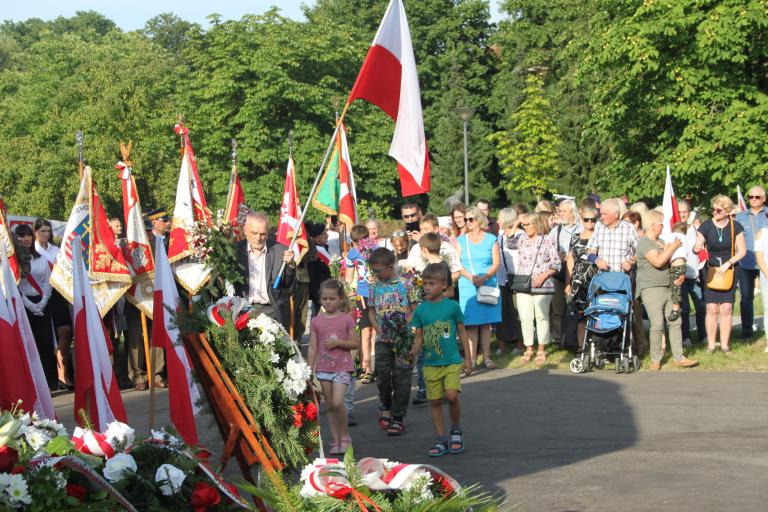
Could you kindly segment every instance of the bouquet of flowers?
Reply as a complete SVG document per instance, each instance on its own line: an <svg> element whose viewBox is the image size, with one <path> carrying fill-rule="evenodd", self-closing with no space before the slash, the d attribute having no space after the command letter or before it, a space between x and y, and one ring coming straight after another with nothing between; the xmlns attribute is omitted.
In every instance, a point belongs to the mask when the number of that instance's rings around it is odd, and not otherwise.
<svg viewBox="0 0 768 512"><path fill-rule="evenodd" d="M209 225L203 221L197 222L192 231L191 245L193 253L192 257L212 269L212 276L211 283L218 291L223 292L244 280L244 270L237 259L236 245L238 234L234 226L219 216L215 224ZM215 295L215 290L208 289L211 295Z"/></svg>
<svg viewBox="0 0 768 512"><path fill-rule="evenodd" d="M407 314L403 311L391 311L382 315L381 322L382 331L392 333L393 339L393 352L396 357L396 365L408 367L413 366L413 361L409 358L409 353L412 347L414 339L414 332L409 322Z"/></svg>

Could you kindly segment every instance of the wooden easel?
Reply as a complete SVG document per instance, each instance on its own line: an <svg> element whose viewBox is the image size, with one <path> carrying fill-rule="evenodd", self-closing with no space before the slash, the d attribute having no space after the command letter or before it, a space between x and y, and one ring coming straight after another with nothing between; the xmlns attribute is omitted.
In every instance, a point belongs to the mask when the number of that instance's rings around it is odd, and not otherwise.
<svg viewBox="0 0 768 512"><path fill-rule="evenodd" d="M205 334L190 334L182 336L199 381L209 401L218 427L225 444L221 459L221 473L229 460L233 455L237 461L244 478L256 486L250 467L259 463L267 475L278 490L285 490L285 484L279 473L284 468L266 437L257 424L248 408L209 344ZM261 499L255 498L256 505L263 512L267 510Z"/></svg>

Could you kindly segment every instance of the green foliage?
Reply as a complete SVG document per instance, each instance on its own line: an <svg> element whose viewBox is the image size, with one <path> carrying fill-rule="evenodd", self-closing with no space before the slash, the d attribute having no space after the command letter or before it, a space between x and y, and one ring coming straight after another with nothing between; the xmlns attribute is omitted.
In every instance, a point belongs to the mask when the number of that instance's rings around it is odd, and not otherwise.
<svg viewBox="0 0 768 512"><path fill-rule="evenodd" d="M549 189L559 171L558 152L560 141L555 127L549 116L550 104L543 94L543 81L537 74L530 74L526 80L525 99L518 110L510 116L510 130L496 133L490 138L497 143L502 174L506 178L505 187L510 195L522 190L529 190L538 198Z"/></svg>

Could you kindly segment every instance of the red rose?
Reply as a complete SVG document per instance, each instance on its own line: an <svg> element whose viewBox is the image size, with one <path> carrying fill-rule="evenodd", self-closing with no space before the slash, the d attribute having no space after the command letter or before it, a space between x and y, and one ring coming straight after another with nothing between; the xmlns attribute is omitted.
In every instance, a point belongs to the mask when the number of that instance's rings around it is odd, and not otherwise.
<svg viewBox="0 0 768 512"><path fill-rule="evenodd" d="M0 473L10 471L18 461L18 454L16 450L6 445L0 448Z"/></svg>
<svg viewBox="0 0 768 512"><path fill-rule="evenodd" d="M10 472L10 473L15 475L24 473L26 471L26 467L23 465L16 465Z"/></svg>
<svg viewBox="0 0 768 512"><path fill-rule="evenodd" d="M293 414L293 426L297 428L301 427L303 423L302 415L302 411L303 407L300 406L303 404L300 404L292 406Z"/></svg>
<svg viewBox="0 0 768 512"><path fill-rule="evenodd" d="M79 485L73 484L66 484L66 494L76 499L81 502L86 498L87 492L85 488Z"/></svg>
<svg viewBox="0 0 768 512"><path fill-rule="evenodd" d="M190 500L190 504L194 512L205 512L209 507L213 507L217 505L221 502L221 497L217 489L213 486L204 482L198 482L194 485Z"/></svg>
<svg viewBox="0 0 768 512"><path fill-rule="evenodd" d="M318 416L318 408L314 403L310 402L305 405L304 410L304 418L308 421L313 422L317 420Z"/></svg>

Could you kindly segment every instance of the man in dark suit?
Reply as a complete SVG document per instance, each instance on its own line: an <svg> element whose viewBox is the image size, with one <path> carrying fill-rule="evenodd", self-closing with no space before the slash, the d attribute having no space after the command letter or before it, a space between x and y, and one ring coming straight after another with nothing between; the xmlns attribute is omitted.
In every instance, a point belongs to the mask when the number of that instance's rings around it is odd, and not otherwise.
<svg viewBox="0 0 768 512"><path fill-rule="evenodd" d="M258 212L249 212L244 223L243 231L246 238L237 244L238 259L244 271L244 280L235 287L236 295L243 296L264 313L276 320L289 330L291 318L290 301L290 291L295 275L295 265L292 252L284 245L268 239L269 225L267 214ZM273 288L281 267L284 261L286 266L278 288Z"/></svg>

